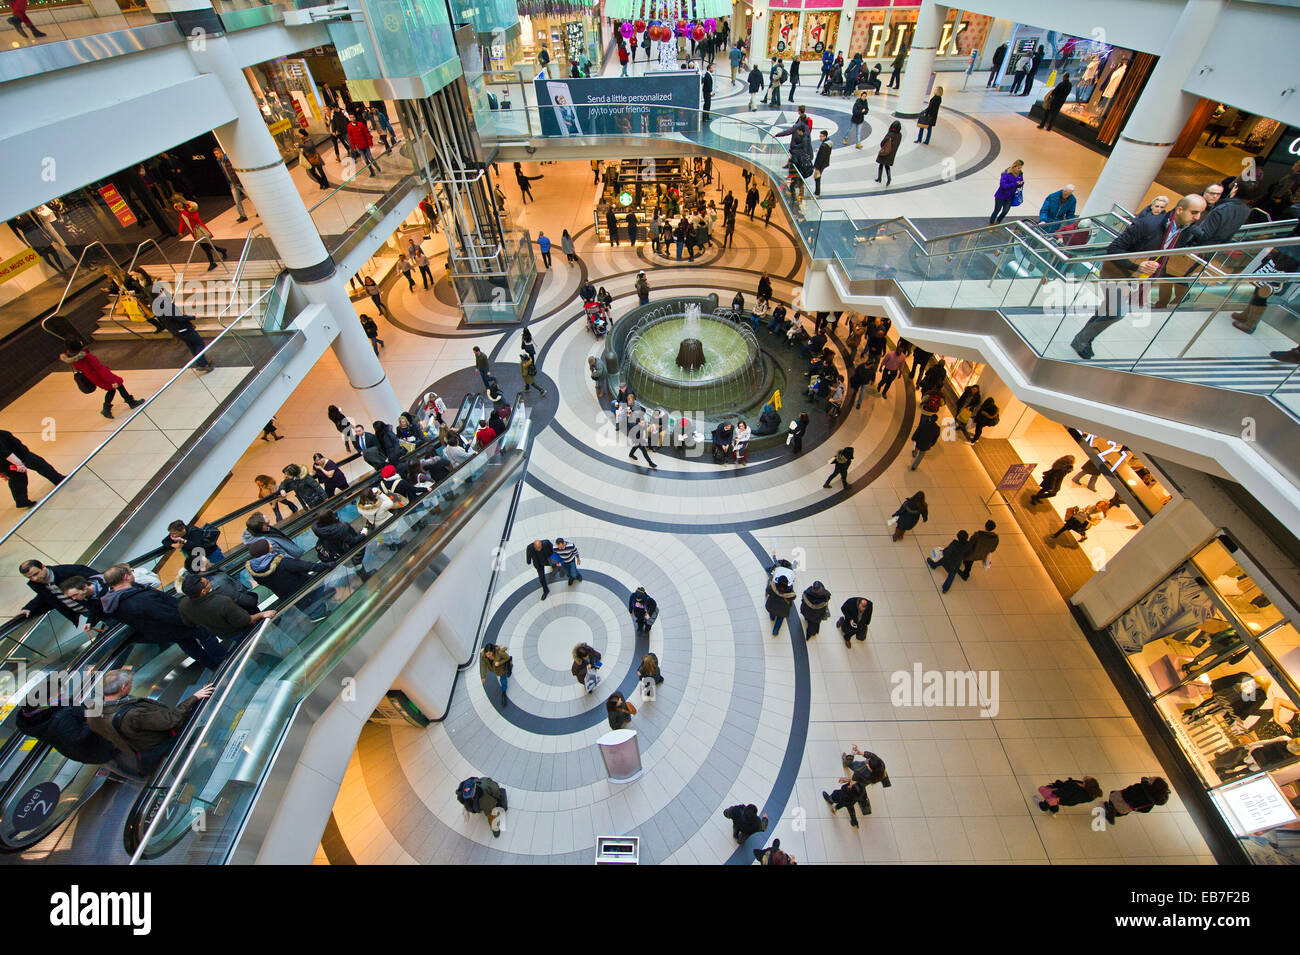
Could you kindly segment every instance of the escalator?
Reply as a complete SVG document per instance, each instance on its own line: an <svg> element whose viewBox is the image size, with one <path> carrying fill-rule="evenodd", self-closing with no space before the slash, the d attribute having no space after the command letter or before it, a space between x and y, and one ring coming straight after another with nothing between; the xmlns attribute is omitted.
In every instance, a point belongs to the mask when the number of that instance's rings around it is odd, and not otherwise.
<svg viewBox="0 0 1300 955"><path fill-rule="evenodd" d="M19 852L38 844L95 795L109 778L127 784L109 787L114 794L99 814L126 815L117 802L125 791L129 808L136 788L123 773L65 759L54 750L17 730L12 704L0 727L0 814L0 851ZM76 683L64 684L73 694L84 695L106 670L131 667L136 677L132 693L176 705L204 684L207 671L176 647L133 642L130 628L112 624L101 634L81 634L59 616L60 627L80 638L79 644L66 637L58 645L59 655L47 655L21 682L12 699L22 700L30 688L52 674L77 674ZM355 499L379 480L372 471L351 484L346 491L313 508L301 510L276 527L309 553L316 543L311 528L322 511L335 511L344 522L356 522ZM237 536L215 567L236 576L246 557L246 549ZM453 421L459 426L473 420L474 411L484 409L483 396L466 394ZM242 531L242 517L264 505L261 501L248 504L212 522L219 526L239 521L238 530ZM137 567L161 558L164 564L171 553L160 547L127 563ZM51 613L28 628L26 636L39 627L55 628ZM403 461L428 452L435 446L431 440L403 457ZM456 475L457 469L429 493L436 496ZM263 609L279 608L274 596L262 601Z"/></svg>
<svg viewBox="0 0 1300 955"><path fill-rule="evenodd" d="M281 604L288 609L260 625L218 677L216 692L184 729L178 743L130 812L124 837L133 862L221 864L229 861L252 807L303 702L372 628L386 635L391 625L386 613L408 585L418 582L422 590L440 570L449 544L479 516L515 492L523 476L530 415L519 394L506 431L403 513L394 515L325 574ZM313 599L323 603L327 616L314 624L298 609ZM366 574L359 574L353 560L360 555Z"/></svg>

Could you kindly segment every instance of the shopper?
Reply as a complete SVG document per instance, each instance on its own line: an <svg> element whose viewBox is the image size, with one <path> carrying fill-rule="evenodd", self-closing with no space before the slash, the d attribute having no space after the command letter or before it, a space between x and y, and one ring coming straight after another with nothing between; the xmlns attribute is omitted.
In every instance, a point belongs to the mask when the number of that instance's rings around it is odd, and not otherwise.
<svg viewBox="0 0 1300 955"><path fill-rule="evenodd" d="M494 838L499 838L502 826L502 817L507 810L507 791L489 777L474 777L462 781L457 788L457 799L465 810L472 814L483 813L486 817Z"/></svg>
<svg viewBox="0 0 1300 955"><path fill-rule="evenodd" d="M800 60L798 57L792 57L788 73L790 84L789 102L793 103L795 91L799 82Z"/></svg>
<svg viewBox="0 0 1300 955"><path fill-rule="evenodd" d="M658 616L659 611L656 601L647 594L645 587L641 586L629 597L628 610L633 619L637 637L649 637L651 629Z"/></svg>
<svg viewBox="0 0 1300 955"><path fill-rule="evenodd" d="M751 836L768 829L769 821L767 814L760 814L755 804L736 804L725 809L722 814L724 818L728 819L732 822L733 832L733 837L737 843L743 845Z"/></svg>
<svg viewBox="0 0 1300 955"><path fill-rule="evenodd" d="M873 613L873 602L866 597L853 597L845 601L841 606L841 615L837 621L837 629L843 638L847 648L851 648L854 636L861 642L867 639L868 629Z"/></svg>
<svg viewBox="0 0 1300 955"><path fill-rule="evenodd" d="M1039 226L1041 231L1049 233L1056 232L1065 221L1075 218L1076 210L1075 185L1069 184L1061 189L1049 194L1042 204L1039 214Z"/></svg>
<svg viewBox="0 0 1300 955"><path fill-rule="evenodd" d="M937 118L942 103L943 87L937 87L924 110L917 120L917 134L916 143L921 143L924 133L924 144L929 145L934 126L937 125Z"/></svg>
<svg viewBox="0 0 1300 955"><path fill-rule="evenodd" d="M237 174L226 153L219 147L215 147L212 153L228 184L238 213L237 223L248 221L248 217L243 206L243 201L248 197Z"/></svg>
<svg viewBox="0 0 1300 955"><path fill-rule="evenodd" d="M554 552L554 546L550 540L540 539L533 541L526 549L526 563L534 567L542 588L541 600L545 600L549 595L549 589L547 581L547 574L552 564L551 559Z"/></svg>
<svg viewBox="0 0 1300 955"><path fill-rule="evenodd" d="M1002 222L1011 208L1022 202L1024 181L1023 170L1023 160L1018 159L1000 174L999 185L994 195L994 207L989 219L989 224L993 225Z"/></svg>
<svg viewBox="0 0 1300 955"><path fill-rule="evenodd" d="M964 560L958 575L964 580L969 580L972 569L976 562L981 562L986 570L991 566L991 555L997 548L999 541L998 536L995 532L996 524L993 520L987 520L982 530L978 530L970 536L971 549Z"/></svg>
<svg viewBox="0 0 1300 955"><path fill-rule="evenodd" d="M118 752L117 760L129 771L143 777L151 777L177 742L179 732L200 702L211 697L216 687L212 684L205 685L174 708L149 697L134 697L130 695L133 683L133 673L125 668L105 672L102 682L103 702L97 715L87 717L87 723L91 731L107 740Z"/></svg>
<svg viewBox="0 0 1300 955"><path fill-rule="evenodd" d="M666 681L660 670L658 658L656 654L649 652L642 656L637 672L638 677L641 681L641 686L644 700L651 700L655 699L656 687Z"/></svg>
<svg viewBox="0 0 1300 955"><path fill-rule="evenodd" d="M380 169L372 154L373 139L368 128L355 113L347 126L347 136L352 158L362 158L372 179Z"/></svg>
<svg viewBox="0 0 1300 955"><path fill-rule="evenodd" d="M931 570L941 567L947 572L947 576L941 588L941 593L947 593L955 577L970 555L972 548L968 532L960 529L952 541L944 548L936 548L925 561Z"/></svg>
<svg viewBox="0 0 1300 955"><path fill-rule="evenodd" d="M827 131L823 129L820 133L820 143L813 163L814 195L819 197L822 177L824 170L829 166L832 150Z"/></svg>
<svg viewBox="0 0 1300 955"><path fill-rule="evenodd" d="M1060 489L1064 479L1073 470L1075 459L1073 455L1068 454L1059 458L1047 469L1043 473L1040 479L1040 489L1031 496L1030 503L1037 504L1046 499L1056 496Z"/></svg>
<svg viewBox="0 0 1300 955"><path fill-rule="evenodd" d="M576 254L574 240L566 228L562 233L561 242L561 247L566 257L568 263L575 263L579 260Z"/></svg>
<svg viewBox="0 0 1300 955"><path fill-rule="evenodd" d="M788 430L786 442L793 457L799 455L803 449L803 440L810 422L807 412L801 412L798 418L791 421Z"/></svg>
<svg viewBox="0 0 1300 955"><path fill-rule="evenodd" d="M178 611L182 621L188 626L206 631L223 640L241 640L257 622L274 618L275 610L260 611L255 593L238 588L235 597L215 590L212 577L198 573L186 573L181 582L180 591L184 594L179 601ZM233 581L227 574L216 574L233 586Z"/></svg>
<svg viewBox="0 0 1300 955"><path fill-rule="evenodd" d="M550 269L552 265L551 254L551 240L544 233L539 231L537 242L543 262L545 268Z"/></svg>
<svg viewBox="0 0 1300 955"><path fill-rule="evenodd" d="M1042 104L1044 112L1043 120L1037 125L1039 129L1051 130L1061 109L1066 103L1072 87L1070 76L1068 72L1062 74L1062 78L1044 98Z"/></svg>
<svg viewBox="0 0 1300 955"><path fill-rule="evenodd" d="M485 389L488 385L488 379L491 371L488 356L477 346L472 346L472 353L474 357L475 365Z"/></svg>
<svg viewBox="0 0 1300 955"><path fill-rule="evenodd" d="M996 48L993 55L992 64L986 84L986 88L991 88L994 84L1006 55L1008 48L1008 44L1004 42Z"/></svg>
<svg viewBox="0 0 1300 955"><path fill-rule="evenodd" d="M306 130L299 129L297 135L297 148L302 161L304 170L318 185L319 189L328 189L330 185L324 167L324 162L310 136ZM338 159L336 142L336 160Z"/></svg>
<svg viewBox="0 0 1300 955"><path fill-rule="evenodd" d="M974 434L969 439L972 444L977 443L985 428L996 426L1000 420L1000 413L995 401L992 397L985 398L972 418L975 428Z"/></svg>
<svg viewBox="0 0 1300 955"><path fill-rule="evenodd" d="M602 656L595 648L584 642L577 645L571 651L572 660L571 673L584 688L586 693L591 693L599 683L601 678L597 671L602 667Z"/></svg>
<svg viewBox="0 0 1300 955"><path fill-rule="evenodd" d="M94 389L103 389L105 394L101 409L102 416L109 419L114 417L111 410L114 395L120 395L131 410L145 404L144 399L136 399L125 389L124 380L113 372L90 352L88 344L80 338L70 336L65 342L65 348L60 356L60 360L74 369L74 373L81 376ZM78 386L85 391L85 385L78 382Z"/></svg>
<svg viewBox="0 0 1300 955"><path fill-rule="evenodd" d="M908 51L908 47L904 44L899 50L891 64L891 76L888 84L888 88L893 89L899 89L901 85L901 75Z"/></svg>
<svg viewBox="0 0 1300 955"><path fill-rule="evenodd" d="M397 258L395 264L396 267L408 283L408 290L414 293L415 287L413 272L414 267L412 261L408 254L398 251Z"/></svg>
<svg viewBox="0 0 1300 955"><path fill-rule="evenodd" d="M485 686L487 673L490 672L497 677L501 693L502 709L508 708L508 681L513 669L511 656L504 648L492 643L486 643L480 654L480 673L481 681Z"/></svg>
<svg viewBox="0 0 1300 955"><path fill-rule="evenodd" d="M543 175L531 176L527 176L522 170L520 162L514 162L514 169L516 180L521 192L521 204L526 204L528 200L534 198L532 192L530 182L543 178Z"/></svg>
<svg viewBox="0 0 1300 955"><path fill-rule="evenodd" d="M912 461L908 470L916 470L925 454L935 445L941 435L941 431L936 414L927 414L923 413L920 417L916 428L911 436L914 446L912 452Z"/></svg>
<svg viewBox="0 0 1300 955"><path fill-rule="evenodd" d="M1107 246L1106 254L1130 253L1134 258L1103 261L1100 273L1099 291L1102 298L1096 310L1070 342L1071 347L1083 360L1091 360L1094 355L1092 344L1098 335L1123 318L1130 303L1141 305L1145 293L1142 280L1163 276L1170 257L1142 259L1140 253L1181 248L1193 243L1195 232L1190 228L1200 220L1206 208L1205 200L1200 195L1186 195L1178 202L1173 211L1157 216L1139 216ZM1126 286L1133 278L1140 282L1137 293L1131 293ZM1115 285L1107 280L1125 279L1125 283Z"/></svg>
<svg viewBox="0 0 1300 955"><path fill-rule="evenodd" d="M390 314L382 300L381 291L379 287L375 282L372 276L366 275L363 280L363 290L368 296L381 315L389 316Z"/></svg>
<svg viewBox="0 0 1300 955"><path fill-rule="evenodd" d="M375 354L378 355L380 349L384 347L384 340L379 337L379 325L368 315L362 315L358 316L361 322L361 328L366 334L366 338L370 340L370 347L374 349Z"/></svg>
<svg viewBox="0 0 1300 955"><path fill-rule="evenodd" d="M606 703L607 718L611 730L617 730L627 727L631 722L632 718L637 712L637 708L630 702L626 700L621 692L615 692L608 697Z"/></svg>
<svg viewBox="0 0 1300 955"><path fill-rule="evenodd" d="M1098 480L1101 474L1101 469L1097 462L1089 457L1071 478L1072 484L1081 485L1084 478L1088 478L1087 489L1092 492L1096 492Z"/></svg>
<svg viewBox="0 0 1300 955"><path fill-rule="evenodd" d="M829 488L831 483L838 474L841 480L843 490L847 490L849 486L847 479L848 470L851 465L854 455L854 447L846 446L839 451L832 460L833 471L823 484L823 488Z"/></svg>
<svg viewBox="0 0 1300 955"><path fill-rule="evenodd" d="M1020 96L1028 96L1032 90L1037 73L1045 56L1045 51L1044 47L1039 45L1030 59L1030 65L1026 75L1024 84L1020 92Z"/></svg>
<svg viewBox="0 0 1300 955"><path fill-rule="evenodd" d="M1080 534L1079 542L1086 541L1088 530L1100 524L1111 506L1108 500L1102 500L1083 508L1072 506L1066 509L1063 526L1049 536L1053 540L1069 530Z"/></svg>
<svg viewBox="0 0 1300 955"><path fill-rule="evenodd" d="M880 382L877 388L882 398L887 397L888 390L901 371L906 367L907 354L905 346L901 340L890 353L885 355L881 362L880 369Z"/></svg>
<svg viewBox="0 0 1300 955"><path fill-rule="evenodd" d="M795 599L796 595L788 577L784 573L770 576L766 589L765 608L773 622L772 633L773 637L778 635L782 625L788 617L790 609Z"/></svg>
<svg viewBox="0 0 1300 955"><path fill-rule="evenodd" d="M179 222L179 237L184 238L188 233L207 257L209 263L208 272L216 268L216 264L213 254L214 250L220 255L223 263L228 256L225 248L214 244L212 231L198 213L198 204L174 193L171 199L172 209L177 213Z"/></svg>
<svg viewBox="0 0 1300 955"><path fill-rule="evenodd" d="M1029 73L1033 66L1032 56L1022 55L1017 61L1013 73L1013 81L1009 91L1009 95L1018 95L1021 89L1033 84L1028 82Z"/></svg>
<svg viewBox="0 0 1300 955"><path fill-rule="evenodd" d="M923 490L904 500L898 509L893 514L889 523L893 526L892 540L896 542L901 540L907 531L912 529L921 521L928 522L928 507Z"/></svg>
<svg viewBox="0 0 1300 955"><path fill-rule="evenodd" d="M423 290L427 290L434 285L434 279L430 267L429 259L420 246L411 241L408 255L420 272Z"/></svg>
<svg viewBox="0 0 1300 955"><path fill-rule="evenodd" d="M1131 812L1148 813L1155 806L1162 806L1167 803L1170 793L1168 783L1160 777L1143 777L1140 781L1121 790L1112 791L1103 805L1106 821L1113 824L1118 817L1126 815Z"/></svg>
<svg viewBox="0 0 1300 955"><path fill-rule="evenodd" d="M526 352L521 352L520 357L521 376L525 386L525 393L531 390L535 385L537 370L533 358ZM547 391L539 385L535 386L543 399L547 396Z"/></svg>
<svg viewBox="0 0 1300 955"><path fill-rule="evenodd" d="M1037 788L1040 798L1037 806L1041 811L1056 814L1061 806L1070 806L1083 805L1094 801L1102 796L1102 790L1097 780L1086 775L1083 780L1069 778L1064 780L1058 779L1049 784Z"/></svg>
<svg viewBox="0 0 1300 955"><path fill-rule="evenodd" d="M889 778L884 760L873 752L861 750L855 743L849 753L842 753L841 758L842 767L849 775L840 778L840 783L854 783L862 789L858 803L858 807L864 816L872 814L872 810L867 790L870 785L880 785L884 788L890 788L892 784Z"/></svg>
<svg viewBox="0 0 1300 955"><path fill-rule="evenodd" d="M804 591L800 605L800 613L803 619L805 636L806 640L818 635L821 622L829 617L829 603L832 596L819 579Z"/></svg>
<svg viewBox="0 0 1300 955"><path fill-rule="evenodd" d="M115 564L103 573L103 580L108 589L100 598L103 614L132 628L134 642L161 644L174 643L201 665L214 670L219 667L227 652L209 632L185 624L179 613L179 602L176 595L137 583L132 569L124 564Z"/></svg>
<svg viewBox="0 0 1300 955"><path fill-rule="evenodd" d="M882 174L885 178L885 183L887 187L892 184L892 166L896 158L902 137L901 121L894 120L883 138L876 160L878 167L878 174L875 182L880 183Z"/></svg>
<svg viewBox="0 0 1300 955"><path fill-rule="evenodd" d="M748 76L748 83L749 99L748 108L752 113L756 108L756 99L764 87L764 81L762 73L756 63L751 65L750 72Z"/></svg>
<svg viewBox="0 0 1300 955"><path fill-rule="evenodd" d="M649 300L650 290L644 269L637 272L637 278L635 284L635 290L638 296L640 306L648 304Z"/></svg>
<svg viewBox="0 0 1300 955"><path fill-rule="evenodd" d="M855 139L855 149L861 149L864 136L869 130L866 120L869 110L868 93L864 90L859 93L857 100L853 101L850 121ZM848 134L842 139L842 145L847 145L849 141Z"/></svg>
<svg viewBox="0 0 1300 955"><path fill-rule="evenodd" d="M23 29L24 25L30 30L32 38L43 38L48 35L38 29L27 14L28 0L10 0L11 15L6 19L24 39L29 35Z"/></svg>

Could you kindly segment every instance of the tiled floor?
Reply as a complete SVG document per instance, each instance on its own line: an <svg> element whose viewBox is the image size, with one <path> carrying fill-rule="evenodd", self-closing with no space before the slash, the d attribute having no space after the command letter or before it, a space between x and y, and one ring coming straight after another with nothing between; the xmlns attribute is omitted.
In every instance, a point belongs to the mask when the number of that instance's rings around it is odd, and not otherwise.
<svg viewBox="0 0 1300 955"><path fill-rule="evenodd" d="M561 403L552 425L537 435L511 540L520 549L536 536L574 538L583 557L584 582L554 585L546 602L524 561L508 561L497 587L485 638L508 646L516 662L508 709L469 673L445 722L425 730L367 726L334 809L338 834L356 862L590 862L597 835L639 834L643 862L750 862L757 838L738 851L720 811L735 802L755 802L772 816L772 834L801 862L1211 862L1209 851L1179 802L1097 831L1083 808L1045 817L1030 802L1036 786L1061 776L1092 774L1109 790L1161 771L1026 539L1006 520L993 566L941 595L923 556L958 530L983 524L991 483L968 446L943 444L912 473L899 453L915 415L915 398L900 387L849 415L831 442L856 446L850 493L820 488L829 470L827 446L741 470L660 453L658 471L631 464L606 438L582 369L596 345L569 303L577 271L557 260L532 327L546 384L558 383ZM762 600L769 553L796 559L798 590L820 578L833 593L833 607L858 594L875 602L869 639L847 650L828 621L809 643L797 621L773 640ZM753 229L722 264L652 269L655 289L753 289L755 268L786 275L796 262L777 232ZM854 831L820 799L839 775L839 754L855 743L884 757L894 786L871 791L874 813ZM593 741L605 731L602 699L617 686L636 704L644 776L622 787L606 781ZM894 687L918 665L924 670L997 673L996 705L897 705ZM580 235L590 217L585 167L548 166L527 218ZM668 678L653 702L642 702L633 674L640 652L625 609L627 592L643 584L662 608L649 643ZM501 839L455 803L452 792L460 778L489 774L509 790L511 807ZM584 268L626 308L640 253L591 245L589 229L578 238ZM895 544L884 522L902 498L920 488L930 500L931 520ZM602 685L588 697L568 673L568 649L584 640L605 653ZM443 342L448 365L464 366L471 341ZM502 369L514 354L515 332L498 344ZM404 292L397 293L395 315L403 323Z"/></svg>

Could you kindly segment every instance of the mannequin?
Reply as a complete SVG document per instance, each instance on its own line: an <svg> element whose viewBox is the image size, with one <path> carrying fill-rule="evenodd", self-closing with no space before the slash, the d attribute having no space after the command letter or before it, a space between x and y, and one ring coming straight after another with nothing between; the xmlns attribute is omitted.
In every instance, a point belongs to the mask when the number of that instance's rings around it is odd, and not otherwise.
<svg viewBox="0 0 1300 955"><path fill-rule="evenodd" d="M1106 85L1102 95L1102 102L1103 106L1114 96L1126 72L1127 64L1122 64L1113 71Z"/></svg>

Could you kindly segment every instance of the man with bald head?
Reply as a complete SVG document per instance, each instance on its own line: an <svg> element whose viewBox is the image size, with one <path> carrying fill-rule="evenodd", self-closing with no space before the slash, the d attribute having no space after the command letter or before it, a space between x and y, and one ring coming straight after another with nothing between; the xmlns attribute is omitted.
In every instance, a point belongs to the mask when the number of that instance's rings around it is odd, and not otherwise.
<svg viewBox="0 0 1300 955"><path fill-rule="evenodd" d="M1097 290L1101 298L1096 311L1069 343L1080 359L1089 360L1094 356L1092 343L1100 333L1123 318L1130 304L1142 307L1148 299L1144 281L1165 275L1169 256L1143 257L1141 253L1170 250L1191 244L1194 234L1190 227L1200 220L1206 209L1206 200L1200 195L1183 196L1172 210L1159 215L1137 218L1107 246L1106 255L1127 254L1131 257L1103 261ZM1132 282L1141 282L1134 290Z"/></svg>

